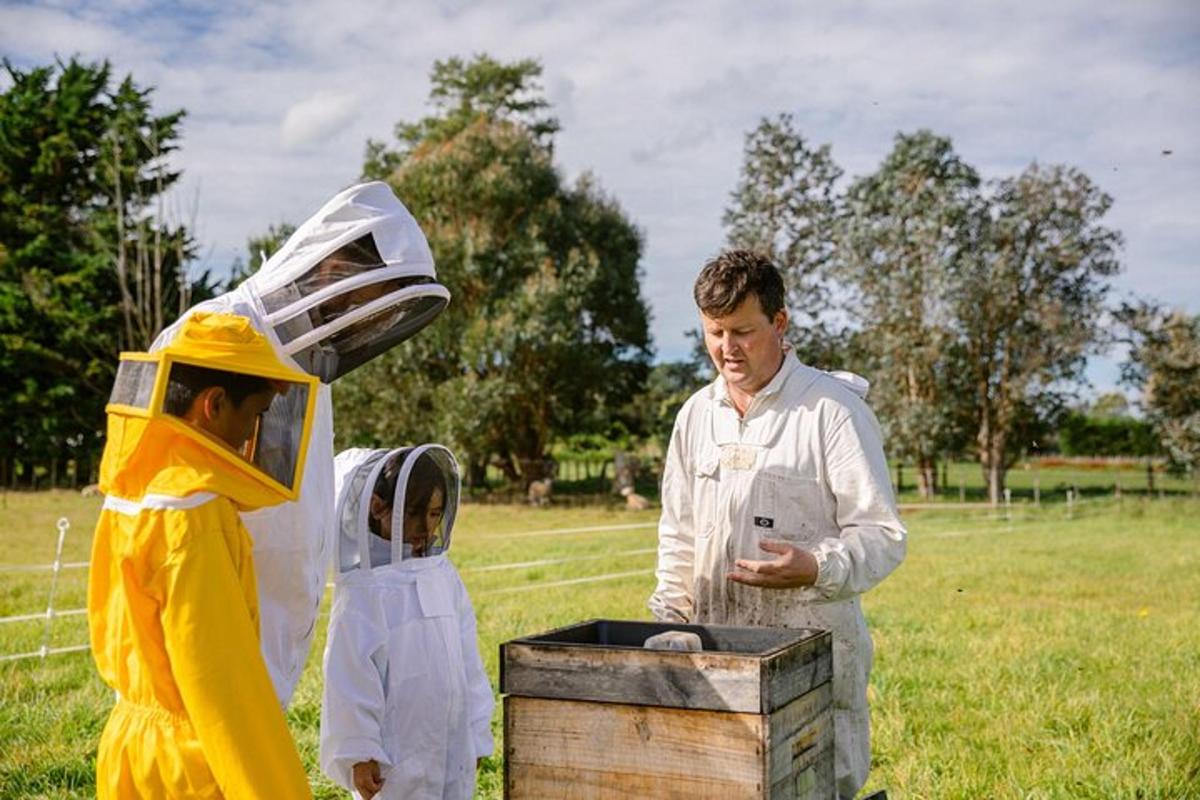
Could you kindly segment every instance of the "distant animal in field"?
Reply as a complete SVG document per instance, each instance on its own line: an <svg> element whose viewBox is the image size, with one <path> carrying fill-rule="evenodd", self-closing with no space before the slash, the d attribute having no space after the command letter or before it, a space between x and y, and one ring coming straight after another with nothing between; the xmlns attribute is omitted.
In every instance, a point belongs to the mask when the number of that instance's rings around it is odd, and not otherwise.
<svg viewBox="0 0 1200 800"><path fill-rule="evenodd" d="M80 492L81 496L86 497L94 497L102 495L97 484L89 484L81 489Z"/></svg>
<svg viewBox="0 0 1200 800"><path fill-rule="evenodd" d="M620 493L626 498L626 509L631 510L640 511L649 509L651 506L650 502L644 497L634 492L633 487L627 486L622 488Z"/></svg>
<svg viewBox="0 0 1200 800"><path fill-rule="evenodd" d="M529 486L527 496L530 504L536 506L541 507L549 504L551 498L553 479L548 477L541 480L532 481Z"/></svg>

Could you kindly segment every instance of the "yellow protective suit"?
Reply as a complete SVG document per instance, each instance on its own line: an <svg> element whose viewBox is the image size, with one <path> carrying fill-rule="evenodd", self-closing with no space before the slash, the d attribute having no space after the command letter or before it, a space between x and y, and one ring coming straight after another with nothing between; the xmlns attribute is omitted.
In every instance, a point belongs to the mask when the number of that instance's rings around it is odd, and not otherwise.
<svg viewBox="0 0 1200 800"><path fill-rule="evenodd" d="M237 513L282 502L279 490L262 481L248 462L245 469L181 429L177 421L122 415L110 409L100 486L106 497L93 542L88 593L88 616L92 650L101 678L117 692L118 699L101 737L97 761L98 798L308 798L311 790L259 650L256 586L251 541ZM180 331L178 352L205 359L215 349L226 365L244 355L249 368L265 359L280 367L268 343L239 316L211 315Z"/></svg>

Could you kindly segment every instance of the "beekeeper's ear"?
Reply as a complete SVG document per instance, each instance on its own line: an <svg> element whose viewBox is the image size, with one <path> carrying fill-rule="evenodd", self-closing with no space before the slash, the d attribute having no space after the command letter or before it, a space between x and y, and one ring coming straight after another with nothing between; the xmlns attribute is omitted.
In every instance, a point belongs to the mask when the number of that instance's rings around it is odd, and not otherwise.
<svg viewBox="0 0 1200 800"><path fill-rule="evenodd" d="M378 519L382 519L390 513L390 509L385 501L377 495L372 494L370 500L369 512L372 517Z"/></svg>
<svg viewBox="0 0 1200 800"><path fill-rule="evenodd" d="M210 386L201 391L196 397L193 403L194 419L189 420L204 426L217 420L221 415L225 407L229 402L229 398L224 388L217 386Z"/></svg>
<svg viewBox="0 0 1200 800"><path fill-rule="evenodd" d="M772 327L782 342L787 330L788 324L788 315L786 309L779 309L772 320Z"/></svg>

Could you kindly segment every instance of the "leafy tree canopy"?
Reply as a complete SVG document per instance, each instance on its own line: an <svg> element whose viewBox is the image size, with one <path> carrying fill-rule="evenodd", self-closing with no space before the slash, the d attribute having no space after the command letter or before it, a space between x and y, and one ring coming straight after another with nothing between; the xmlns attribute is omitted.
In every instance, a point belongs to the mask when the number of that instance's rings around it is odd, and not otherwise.
<svg viewBox="0 0 1200 800"><path fill-rule="evenodd" d="M642 235L589 174L567 186L552 161L552 136L557 128L538 84L542 68L534 61L504 63L479 55L469 63L452 58L433 66L430 117L397 126L397 146L368 143L364 175L386 178L418 220L434 253L439 278L454 294L449 308L429 329L349 376L335 390L340 427L354 443L379 443L442 438L469 459L476 482L491 458L514 480L528 481L542 476L550 442L569 433L608 430L620 408L644 381L651 352L647 310L640 293Z"/></svg>

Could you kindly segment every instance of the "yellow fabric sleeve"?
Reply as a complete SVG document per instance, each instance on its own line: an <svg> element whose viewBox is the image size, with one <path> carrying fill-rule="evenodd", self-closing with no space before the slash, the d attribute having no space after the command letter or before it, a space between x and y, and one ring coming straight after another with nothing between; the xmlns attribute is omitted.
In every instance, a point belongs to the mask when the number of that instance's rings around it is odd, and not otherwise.
<svg viewBox="0 0 1200 800"><path fill-rule="evenodd" d="M189 529L167 532L174 545L163 564L158 581L163 603L161 614L164 638L173 676L209 766L224 796L231 798L311 798L308 781L260 652L257 627L254 575L249 537L232 510L218 502L169 514L165 522L168 528L179 525Z"/></svg>

